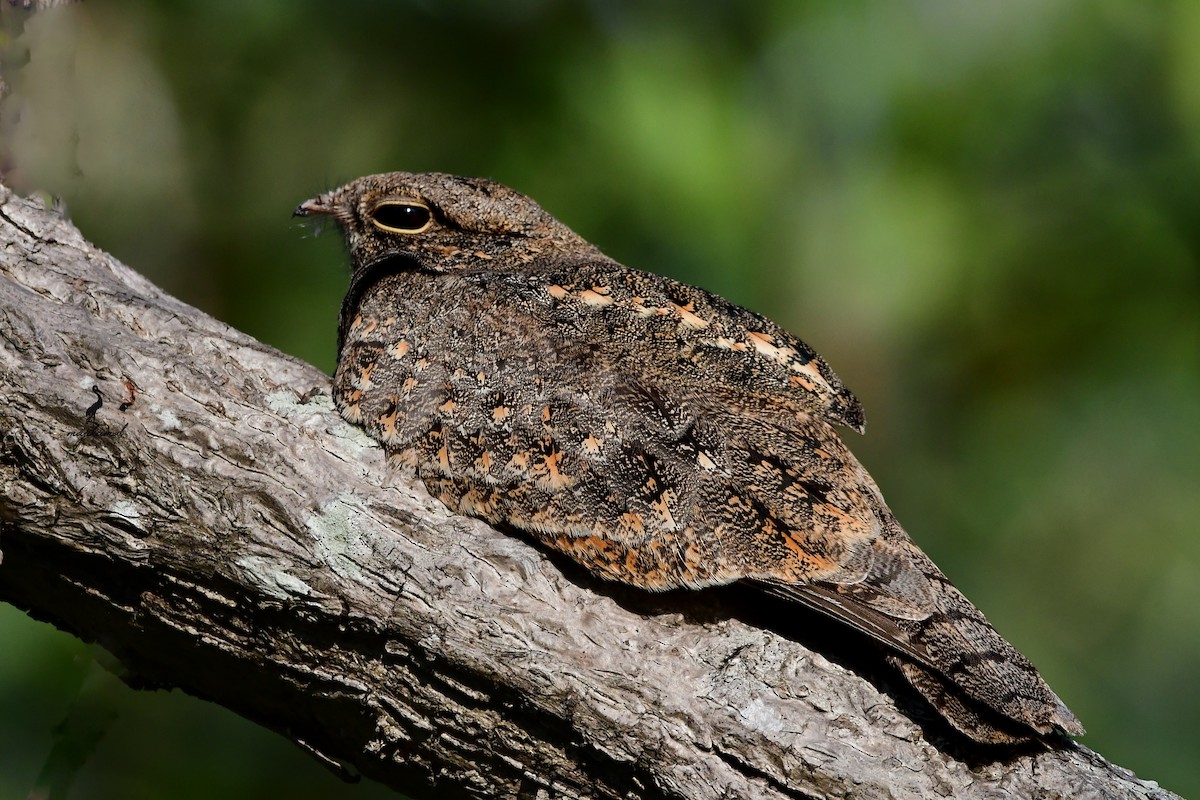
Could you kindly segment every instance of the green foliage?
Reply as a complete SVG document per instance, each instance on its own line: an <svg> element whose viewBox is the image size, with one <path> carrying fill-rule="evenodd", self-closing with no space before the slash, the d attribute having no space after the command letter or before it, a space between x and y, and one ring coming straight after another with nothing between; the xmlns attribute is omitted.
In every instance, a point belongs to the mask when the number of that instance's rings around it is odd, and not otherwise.
<svg viewBox="0 0 1200 800"><path fill-rule="evenodd" d="M85 234L182 298L284 350L331 369L338 305L346 278L335 235L315 240L288 217L296 202L359 174L398 169L484 174L519 188L619 260L706 286L772 316L817 346L867 405L871 435L852 443L915 538L1014 643L1028 654L1090 729L1085 744L1182 794L1198 794L1200 681L1200 281L1200 9L1186 2L1023 0L1001 3L635 2L218 2L89 4L32 18L6 46L4 77L13 90L0 109L0 153L17 188L59 194ZM340 787L272 736L187 698L127 693L127 708L76 781L73 798L256 796L291 778L290 797L369 797L378 787ZM32 785L80 677L80 644L0 608L0 796L18 796Z"/></svg>

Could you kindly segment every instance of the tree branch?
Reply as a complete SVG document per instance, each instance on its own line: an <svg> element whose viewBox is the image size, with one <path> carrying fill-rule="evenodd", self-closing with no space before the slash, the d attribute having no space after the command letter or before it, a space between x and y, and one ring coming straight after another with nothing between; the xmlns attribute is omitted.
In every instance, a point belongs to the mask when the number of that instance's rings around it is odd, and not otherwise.
<svg viewBox="0 0 1200 800"><path fill-rule="evenodd" d="M0 598L108 649L129 669L136 685L170 685L212 700L395 788L417 796L673 798L962 797L1009 796L1173 797L1081 747L965 756L929 734L873 682L755 621L736 592L649 596L595 583L517 538L455 515L386 467L381 450L332 411L326 376L184 305L86 242L67 221L0 188Z"/></svg>

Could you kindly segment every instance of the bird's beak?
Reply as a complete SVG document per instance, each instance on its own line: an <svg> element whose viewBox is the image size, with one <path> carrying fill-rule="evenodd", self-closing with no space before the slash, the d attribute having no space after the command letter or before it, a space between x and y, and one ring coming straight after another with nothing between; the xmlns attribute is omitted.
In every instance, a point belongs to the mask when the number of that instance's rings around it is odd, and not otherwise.
<svg viewBox="0 0 1200 800"><path fill-rule="evenodd" d="M316 215L338 216L336 207L330 203L328 195L320 195L320 196L304 201L296 207L293 213L293 217L306 217Z"/></svg>

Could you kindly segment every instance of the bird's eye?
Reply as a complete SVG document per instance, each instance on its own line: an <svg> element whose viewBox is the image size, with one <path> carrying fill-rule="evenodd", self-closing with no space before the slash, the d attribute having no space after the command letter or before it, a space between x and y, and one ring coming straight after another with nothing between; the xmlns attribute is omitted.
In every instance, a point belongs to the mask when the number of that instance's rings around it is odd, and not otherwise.
<svg viewBox="0 0 1200 800"><path fill-rule="evenodd" d="M371 222L377 227L385 231L397 233L412 234L419 233L428 228L432 221L432 214L429 208L423 204L413 201L385 202L375 207L370 213Z"/></svg>

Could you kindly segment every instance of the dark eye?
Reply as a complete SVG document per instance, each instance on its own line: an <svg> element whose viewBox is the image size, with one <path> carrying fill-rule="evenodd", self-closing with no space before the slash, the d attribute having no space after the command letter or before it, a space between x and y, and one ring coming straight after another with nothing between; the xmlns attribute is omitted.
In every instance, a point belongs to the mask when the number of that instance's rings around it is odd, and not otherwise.
<svg viewBox="0 0 1200 800"><path fill-rule="evenodd" d="M412 201L404 202L385 202L375 207L371 212L370 216L373 224L385 231L410 234L423 232L432 222L432 213L428 207L420 203Z"/></svg>

